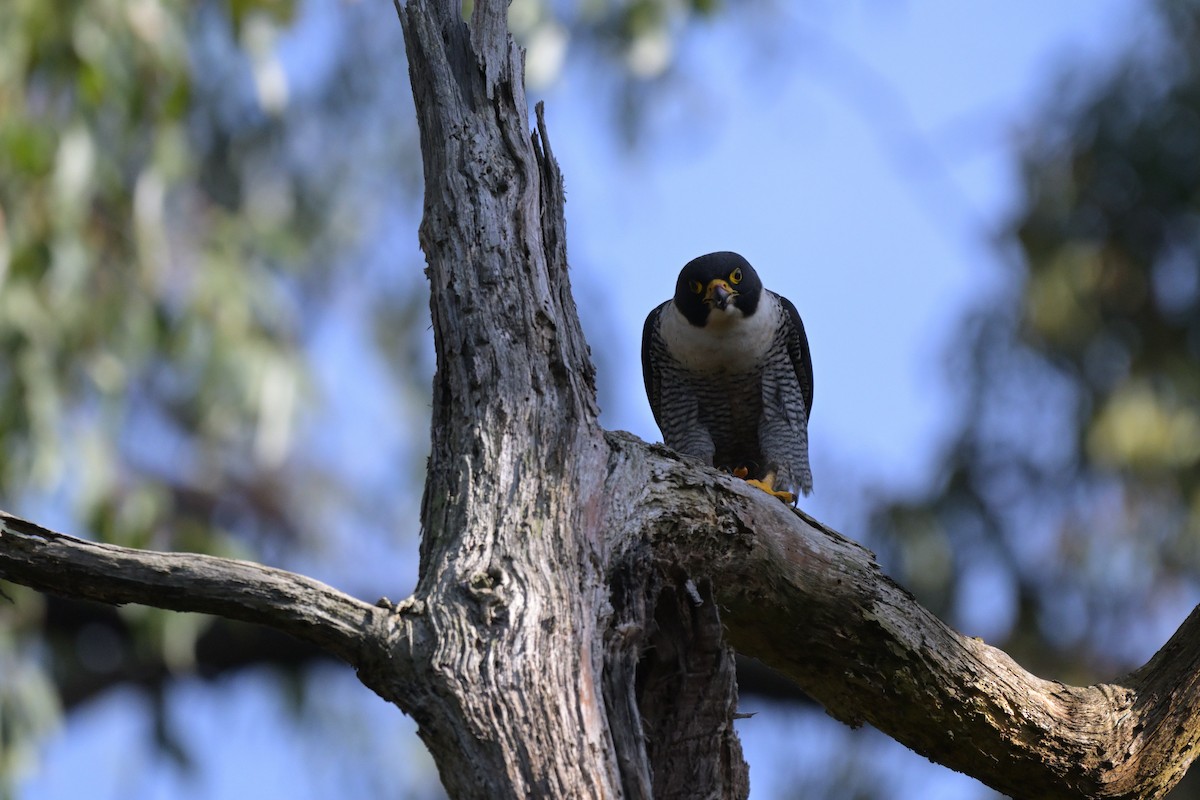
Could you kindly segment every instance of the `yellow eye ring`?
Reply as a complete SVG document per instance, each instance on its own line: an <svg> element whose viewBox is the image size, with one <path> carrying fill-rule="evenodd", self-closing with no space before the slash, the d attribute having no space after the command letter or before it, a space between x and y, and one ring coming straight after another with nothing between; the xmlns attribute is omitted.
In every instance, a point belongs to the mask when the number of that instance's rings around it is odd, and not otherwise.
<svg viewBox="0 0 1200 800"><path fill-rule="evenodd" d="M741 282L743 276L740 267L731 272L729 278L730 283L735 285Z"/></svg>
<svg viewBox="0 0 1200 800"><path fill-rule="evenodd" d="M693 293L698 294L702 293L704 289L703 285L699 281L693 280L689 282L689 287Z"/></svg>

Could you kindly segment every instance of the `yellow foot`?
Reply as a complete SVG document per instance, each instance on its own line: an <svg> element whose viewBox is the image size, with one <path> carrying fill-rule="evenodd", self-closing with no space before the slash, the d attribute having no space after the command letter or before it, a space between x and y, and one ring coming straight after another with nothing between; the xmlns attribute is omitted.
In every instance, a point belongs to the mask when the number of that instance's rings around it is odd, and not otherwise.
<svg viewBox="0 0 1200 800"><path fill-rule="evenodd" d="M793 493L784 491L778 491L773 488L773 475L770 482L754 479L750 479L746 481L749 485L754 486L769 494L778 498L782 501L789 505L795 502L796 497Z"/></svg>

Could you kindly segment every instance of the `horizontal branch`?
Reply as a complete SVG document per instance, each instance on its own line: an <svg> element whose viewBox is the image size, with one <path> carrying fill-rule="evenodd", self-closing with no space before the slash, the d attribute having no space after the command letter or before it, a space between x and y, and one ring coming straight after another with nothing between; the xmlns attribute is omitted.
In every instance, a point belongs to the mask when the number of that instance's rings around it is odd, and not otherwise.
<svg viewBox="0 0 1200 800"><path fill-rule="evenodd" d="M308 577L246 561L197 554L148 551L83 540L58 533L0 511L0 579L49 593L112 604L138 603L171 610L206 613L271 627L313 644L357 667L376 629L390 612L359 600Z"/></svg>
<svg viewBox="0 0 1200 800"><path fill-rule="evenodd" d="M1016 797L1148 798L1161 796L1182 777L1200 745L1200 609L1193 613L1166 646L1144 667L1116 683L1077 688L1033 676L999 649L953 631L880 570L871 551L735 479L677 459L665 448L649 447L624 434L611 434L613 480L643 486L618 524L628 530L649 531L653 557L673 569L683 568L693 579L711 579L730 641L741 654L755 657L794 681L838 719L855 727L866 721L921 754Z"/></svg>

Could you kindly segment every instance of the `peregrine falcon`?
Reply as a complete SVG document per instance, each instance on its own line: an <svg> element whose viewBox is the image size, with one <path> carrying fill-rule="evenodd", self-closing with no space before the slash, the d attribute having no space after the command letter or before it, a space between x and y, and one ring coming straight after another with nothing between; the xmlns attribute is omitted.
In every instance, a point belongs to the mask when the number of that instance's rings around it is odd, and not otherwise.
<svg viewBox="0 0 1200 800"><path fill-rule="evenodd" d="M645 321L642 343L643 375L651 409L668 447L735 474L787 502L795 502L797 490L809 495L812 489L807 430L813 399L813 374L808 342L800 315L791 301L763 287L758 274L742 256L732 252L717 252L695 258L685 266L678 277L674 297L652 310Z"/></svg>

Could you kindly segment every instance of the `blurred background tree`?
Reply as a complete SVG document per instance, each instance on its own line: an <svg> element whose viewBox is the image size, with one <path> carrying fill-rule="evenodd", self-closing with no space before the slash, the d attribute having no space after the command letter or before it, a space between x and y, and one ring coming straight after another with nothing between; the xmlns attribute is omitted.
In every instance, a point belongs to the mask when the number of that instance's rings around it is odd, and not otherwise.
<svg viewBox="0 0 1200 800"><path fill-rule="evenodd" d="M294 3L287 0L13 0L0 19L0 490L6 508L63 530L129 545L239 555L304 571L360 596L397 595L412 584L432 370L425 285L414 233L420 209L420 162L397 21L377 3ZM1144 660L1196 603L1200 504L1200 266L1200 1L1166 0L1141 4L1153 34L1116 51L1102 73L1087 59L1062 76L1020 140L1022 198L994 244L1009 268L998 291L963 320L948 361L958 411L931 476L900 495L889 483L854 495L826 468L817 495L856 509L885 568L935 611L971 634L983 619L991 641L1041 675L1078 683L1110 678ZM244 796L247 784L222 783L198 748L267 722L257 766L294 776L296 752L305 756L311 796L439 796L435 777L394 715L317 654L261 631L191 616L69 603L4 585L0 606L0 795L72 796L79 783L30 782L42 743L66 713L78 729L105 701L138 708L153 749L125 778L123 796L160 796L172 770L192 774L195 797ZM774 4L660 0L566 4L514 0L509 22L525 46L532 89L565 82L600 106L603 123L635 164L666 113L685 131L725 109L696 86L695 40L717 23L738 27L755 78L773 79L770 63L789 47L825 53L831 83L857 74L856 103L886 139L888 95L791 12ZM845 731L793 697L779 707L794 743L833 739L839 757L818 774L788 776L788 789L753 772L757 796L905 797L881 736ZM620 371L634 350L618 347L621 327L605 279L588 278L588 250L571 244L585 325L614 334L593 340L605 410L641 402ZM838 367L830 329L806 307L818 370L817 428L834 415L827 388ZM210 730L195 708L212 700L197 679L217 680L235 710ZM550 110L551 135L561 159L570 159L572 123ZM794 137L799 148L821 128L818 114ZM626 173L613 196L646 190ZM861 327L852 299L838 312ZM634 252L621 269L646 267ZM635 299L643 314L659 297Z"/></svg>
<svg viewBox="0 0 1200 800"><path fill-rule="evenodd" d="M963 401L957 431L946 449L932 488L913 499L883 505L877 513L879 548L891 551L896 570L924 601L946 615L974 599L968 584L981 581L1007 599L1008 634L996 643L1042 674L1073 682L1090 682L1140 663L1147 646L1162 642L1159 618L1172 628L1195 602L1200 561L1200 176L1200 3L1166 0L1152 5L1165 37L1160 48L1134 48L1102 79L1076 73L1065 76L1022 146L1023 193L1016 216L998 239L1012 266L1005 292L965 319L949 364Z"/></svg>
<svg viewBox="0 0 1200 800"><path fill-rule="evenodd" d="M367 485L345 479L321 455L316 437L297 433L325 406L308 362L335 301L374 277L343 280L356 248L379 222L369 213L381 194L372 162L410 184L391 193L409 199L415 190L411 136L379 137L374 127L405 111L377 101L382 65L391 61L379 36L315 73L311 86L288 86L275 39L295 15L289 2L198 3L110 0L86 3L18 1L0 18L0 341L0 491L9 507L118 544L283 560L321 548L320 519L330 507L371 506L383 516L395 510ZM117 683L134 682L156 690L174 673L208 665L217 670L265 662L291 668L312 655L199 618L165 615L143 608L103 609L12 590L13 602L0 610L0 666L21 678L0 686L0 775L11 775L52 714L54 694L68 709ZM390 301L389 315L418 314L420 297ZM164 723L156 728L166 750L184 757Z"/></svg>
<svg viewBox="0 0 1200 800"><path fill-rule="evenodd" d="M928 489L904 499L886 498L874 512L873 540L895 576L941 616L961 619L982 602L1004 621L994 642L1041 676L1083 684L1109 679L1140 664L1194 606L1200 593L1200 202L1200 2L1161 0L1150 5L1162 38L1132 47L1101 77L1080 67L1063 76L1022 144L1022 195L1016 215L997 240L1012 267L1005 290L966 318L949 363L962 400L959 421ZM1188 779L1171 797L1200 797L1195 779Z"/></svg>

